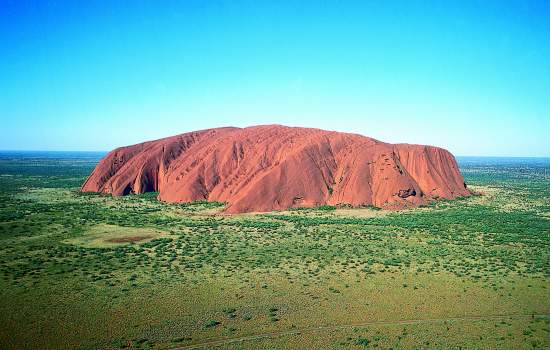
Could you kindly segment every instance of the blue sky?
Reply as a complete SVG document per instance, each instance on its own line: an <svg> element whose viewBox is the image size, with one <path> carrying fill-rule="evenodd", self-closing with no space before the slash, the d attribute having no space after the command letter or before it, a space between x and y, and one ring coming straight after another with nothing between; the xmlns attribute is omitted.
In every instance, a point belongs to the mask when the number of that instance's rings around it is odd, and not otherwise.
<svg viewBox="0 0 550 350"><path fill-rule="evenodd" d="M240 1L134 1L130 2L106 1L48 1L0 0L0 116L3 130L0 149L35 150L102 150L199 129L231 125L283 124L355 132L385 141L431 144L445 147L457 155L550 156L550 1L542 1Z"/></svg>

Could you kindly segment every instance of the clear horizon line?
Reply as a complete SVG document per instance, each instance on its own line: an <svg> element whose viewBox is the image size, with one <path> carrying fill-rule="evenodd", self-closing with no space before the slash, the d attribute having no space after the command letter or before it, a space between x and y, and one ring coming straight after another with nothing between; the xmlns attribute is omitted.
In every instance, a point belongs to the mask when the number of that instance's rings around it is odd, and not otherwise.
<svg viewBox="0 0 550 350"><path fill-rule="evenodd" d="M0 149L0 152L57 152L61 153L62 152L85 153L104 153L106 154L112 151L96 150L40 150L32 149L34 150L26 149ZM546 156L540 155L456 155L454 154L452 155L458 158L460 157L463 158L473 157L494 158L550 158L550 155L544 155Z"/></svg>

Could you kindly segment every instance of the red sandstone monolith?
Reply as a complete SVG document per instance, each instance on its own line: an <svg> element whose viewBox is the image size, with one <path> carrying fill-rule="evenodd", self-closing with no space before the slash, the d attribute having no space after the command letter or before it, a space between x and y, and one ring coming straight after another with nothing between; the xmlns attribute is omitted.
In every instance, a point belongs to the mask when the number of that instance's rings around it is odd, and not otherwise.
<svg viewBox="0 0 550 350"><path fill-rule="evenodd" d="M159 191L159 199L168 202L187 202L201 200L227 202L226 213L261 212L299 207L310 207L327 204L332 205L348 204L354 206L370 205L390 209L398 209L421 205L439 198L450 199L470 195L453 155L444 149L431 146L403 144L389 144L361 135L306 128L295 128L276 125L242 128L231 127L203 130L115 149L102 159L82 187L82 191L109 193L115 196L153 191Z"/></svg>

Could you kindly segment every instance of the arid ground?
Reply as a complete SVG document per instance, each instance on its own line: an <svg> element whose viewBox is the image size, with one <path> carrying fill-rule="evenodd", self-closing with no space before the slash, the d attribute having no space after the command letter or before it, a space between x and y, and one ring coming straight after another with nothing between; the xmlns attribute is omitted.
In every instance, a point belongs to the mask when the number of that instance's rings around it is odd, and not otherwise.
<svg viewBox="0 0 550 350"><path fill-rule="evenodd" d="M550 163L549 159L459 158L460 168L470 188L480 195L397 212L365 208L336 208L332 206L261 214L219 215L224 203L165 204L157 201L155 193L114 198L108 195L84 194L77 191L100 158L91 154L4 154L0 158L0 349L186 349L197 348L234 349L402 349L541 349L550 347Z"/></svg>

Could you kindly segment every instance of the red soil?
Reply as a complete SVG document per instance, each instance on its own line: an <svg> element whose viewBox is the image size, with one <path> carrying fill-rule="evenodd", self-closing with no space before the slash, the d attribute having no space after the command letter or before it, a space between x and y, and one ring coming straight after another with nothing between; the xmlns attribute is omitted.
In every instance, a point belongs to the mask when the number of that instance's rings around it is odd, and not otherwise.
<svg viewBox="0 0 550 350"><path fill-rule="evenodd" d="M107 242L112 243L123 243L136 242L151 238L154 236L150 235L146 235L144 236L133 236L117 238L108 239Z"/></svg>
<svg viewBox="0 0 550 350"><path fill-rule="evenodd" d="M116 149L103 158L82 187L82 191L110 193L117 196L158 190L160 200L171 202L185 202L203 200L227 202L227 213L260 212L298 207L309 207L328 204L372 205L389 209L398 209L427 203L438 198L450 199L470 195L453 155L444 149L431 146L386 143L360 135L305 128L294 128L276 125L241 128L232 127L203 130Z"/></svg>

